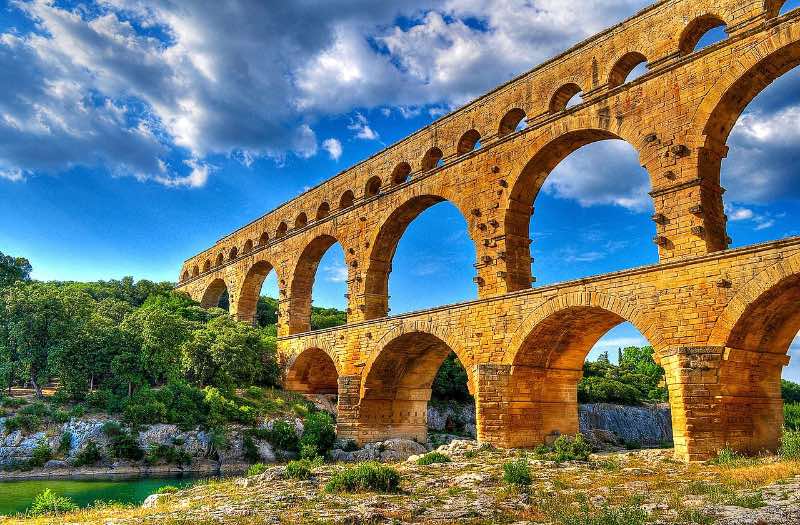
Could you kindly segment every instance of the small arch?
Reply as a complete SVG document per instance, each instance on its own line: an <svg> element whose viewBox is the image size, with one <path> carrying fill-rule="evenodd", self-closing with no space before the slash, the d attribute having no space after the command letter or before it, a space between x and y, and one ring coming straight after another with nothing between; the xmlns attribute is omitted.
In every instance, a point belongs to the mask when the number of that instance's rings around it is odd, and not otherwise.
<svg viewBox="0 0 800 525"><path fill-rule="evenodd" d="M624 84L634 79L629 78L634 71L639 65L648 63L646 57L642 54L638 52L629 52L617 61L610 74L608 83L611 88L616 87Z"/></svg>
<svg viewBox="0 0 800 525"><path fill-rule="evenodd" d="M224 261L224 254L221 252L220 252L217 257L214 265L218 267L223 265Z"/></svg>
<svg viewBox="0 0 800 525"><path fill-rule="evenodd" d="M181 280L183 281L187 281L190 277L189 271L187 269L183 274Z"/></svg>
<svg viewBox="0 0 800 525"><path fill-rule="evenodd" d="M286 234L288 230L288 226L285 222L281 222L278 227L276 231L276 238L278 238L282 237Z"/></svg>
<svg viewBox="0 0 800 525"><path fill-rule="evenodd" d="M726 26L726 23L719 16L711 14L707 14L696 18L688 24L681 35L679 42L679 50L681 54L686 55L696 51L704 36L711 31L717 28Z"/></svg>
<svg viewBox="0 0 800 525"><path fill-rule="evenodd" d="M192 270L192 277L196 277L199 276L200 270L199 272L199 267L196 265L195 265Z"/></svg>
<svg viewBox="0 0 800 525"><path fill-rule="evenodd" d="M525 122L526 115L523 109L518 108L510 109L501 120L499 126L498 135L501 137L514 132L519 129L519 126Z"/></svg>
<svg viewBox="0 0 800 525"><path fill-rule="evenodd" d="M797 0L765 0L764 7L768 18L773 18L784 15L791 11L800 7L800 2Z"/></svg>
<svg viewBox="0 0 800 525"><path fill-rule="evenodd" d="M353 206L354 202L354 194L352 190L346 190L342 195L340 199L339 208L341 209L345 209Z"/></svg>
<svg viewBox="0 0 800 525"><path fill-rule="evenodd" d="M235 260L238 256L238 248L234 247L232 247L229 253L229 260L231 261Z"/></svg>
<svg viewBox="0 0 800 525"><path fill-rule="evenodd" d="M200 302L203 308L207 308L218 307L223 296L228 290L227 286L224 280L220 278L216 278L210 283L206 289Z"/></svg>
<svg viewBox="0 0 800 525"><path fill-rule="evenodd" d="M243 253L248 253L252 251L254 247L254 244L252 240L248 239L245 243L243 249Z"/></svg>
<svg viewBox="0 0 800 525"><path fill-rule="evenodd" d="M398 185L403 183L407 181L411 172L411 166L406 162L400 162L394 169L392 173L391 178L392 184Z"/></svg>
<svg viewBox="0 0 800 525"><path fill-rule="evenodd" d="M246 273L241 285L236 311L239 321L256 322L257 307L263 284L267 276L273 269L273 265L262 259L251 266Z"/></svg>
<svg viewBox="0 0 800 525"><path fill-rule="evenodd" d="M308 348L295 357L291 362L287 363L287 369L285 385L285 390L310 395L333 395L338 394L338 371L334 360L325 350L318 348Z"/></svg>
<svg viewBox="0 0 800 525"><path fill-rule="evenodd" d="M365 197L367 198L376 196L380 192L381 184L381 179L377 176L372 176L367 182L365 186Z"/></svg>
<svg viewBox="0 0 800 525"><path fill-rule="evenodd" d="M259 246L264 246L268 243L270 238L268 232L264 232L260 235L259 240Z"/></svg>
<svg viewBox="0 0 800 525"><path fill-rule="evenodd" d="M778 11L778 15L782 16L790 12L800 8L800 1L796 0L786 0L780 3L782 4Z"/></svg>
<svg viewBox="0 0 800 525"><path fill-rule="evenodd" d="M211 270L211 266L212 266L211 260L209 260L207 259L204 264L203 268L203 272L207 272Z"/></svg>
<svg viewBox="0 0 800 525"><path fill-rule="evenodd" d="M571 102L575 99L576 96L582 93L582 88L578 85L574 83L568 83L557 90L551 99L549 108L551 114L555 114L564 110L571 106Z"/></svg>
<svg viewBox="0 0 800 525"><path fill-rule="evenodd" d="M295 229L299 229L305 227L308 223L308 221L307 216L305 212L301 212L297 217L295 221L294 226Z"/></svg>
<svg viewBox="0 0 800 525"><path fill-rule="evenodd" d="M431 147L425 154L422 160L422 171L429 171L435 169L439 164L443 157L442 151L437 147Z"/></svg>
<svg viewBox="0 0 800 525"><path fill-rule="evenodd" d="M457 145L457 154L462 155L468 153L474 150L479 144L481 137L480 133L476 129L472 129L463 134Z"/></svg>
<svg viewBox="0 0 800 525"><path fill-rule="evenodd" d="M330 215L330 204L327 202L323 202L319 206L315 216L316 220L320 220L325 218Z"/></svg>

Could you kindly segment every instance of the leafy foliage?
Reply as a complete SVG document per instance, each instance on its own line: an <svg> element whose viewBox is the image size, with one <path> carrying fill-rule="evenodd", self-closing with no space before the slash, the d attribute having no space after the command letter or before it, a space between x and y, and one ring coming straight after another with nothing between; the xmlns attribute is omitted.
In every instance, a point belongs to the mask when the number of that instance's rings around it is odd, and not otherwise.
<svg viewBox="0 0 800 525"><path fill-rule="evenodd" d="M356 492L369 491L387 493L398 492L401 477L396 469L377 462L372 461L362 463L355 466L346 467L333 475L325 487L326 492Z"/></svg>
<svg viewBox="0 0 800 525"><path fill-rule="evenodd" d="M578 386L578 397L580 402L589 403L596 403L600 402L633 405L645 402L659 402L667 400L667 390L664 384L664 370L654 362L652 347L628 347L619 351L619 365L611 364L607 352L600 356L597 361L584 363L584 376Z"/></svg>
<svg viewBox="0 0 800 525"><path fill-rule="evenodd" d="M28 512L30 516L56 515L70 512L78 508L76 504L68 497L58 496L48 488L36 496Z"/></svg>
<svg viewBox="0 0 800 525"><path fill-rule="evenodd" d="M310 479L313 475L314 469L318 468L322 463L323 459L319 456L312 458L303 458L299 460L290 461L287 465L286 470L286 477L290 479L303 480Z"/></svg>
<svg viewBox="0 0 800 525"><path fill-rule="evenodd" d="M95 442L91 440L89 440L81 451L78 452L75 457L74 465L78 467L83 466L89 466L96 465L102 458L99 448Z"/></svg>
<svg viewBox="0 0 800 525"><path fill-rule="evenodd" d="M800 403L800 384L787 380L783 379L781 382L781 387L782 397L785 402L792 403Z"/></svg>
<svg viewBox="0 0 800 525"><path fill-rule="evenodd" d="M432 400L439 401L450 400L464 402L473 401L473 396L469 393L468 386L468 377L465 369L455 354L451 352L441 365L434 380L432 388Z"/></svg>
<svg viewBox="0 0 800 525"><path fill-rule="evenodd" d="M541 445L535 449L536 456L542 459L559 462L570 461L587 461L591 452L591 447L585 439L582 434L577 434L574 438L563 435L558 437L551 446Z"/></svg>
<svg viewBox="0 0 800 525"><path fill-rule="evenodd" d="M800 403L794 402L796 403L784 403L784 426L790 430L800 431Z"/></svg>
<svg viewBox="0 0 800 525"><path fill-rule="evenodd" d="M448 455L439 452L433 451L425 454L417 460L417 464L422 466L434 464L439 463L449 463L452 461Z"/></svg>
<svg viewBox="0 0 800 525"><path fill-rule="evenodd" d="M24 281L28 280L32 269L30 262L25 258L6 255L0 252L0 288L6 287L18 281Z"/></svg>
<svg viewBox="0 0 800 525"><path fill-rule="evenodd" d="M527 460L521 458L516 460L507 462L503 464L503 480L506 484L520 486L527 486L531 484L532 480L529 466Z"/></svg>
<svg viewBox="0 0 800 525"><path fill-rule="evenodd" d="M300 449L303 457L310 458L317 456L323 456L327 454L333 446L336 439L335 425L332 416L326 412L319 411L308 414L304 421L304 430L299 442Z"/></svg>

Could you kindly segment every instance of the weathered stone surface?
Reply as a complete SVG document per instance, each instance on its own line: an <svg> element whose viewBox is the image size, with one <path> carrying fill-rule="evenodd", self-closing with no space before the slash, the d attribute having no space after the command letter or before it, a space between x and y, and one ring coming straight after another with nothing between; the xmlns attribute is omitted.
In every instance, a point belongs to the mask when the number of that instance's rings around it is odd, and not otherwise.
<svg viewBox="0 0 800 525"><path fill-rule="evenodd" d="M608 404L582 404L579 409L580 425L580 431L586 435L593 435L601 440L612 443L620 438L627 442L637 442L648 445L654 445L673 442L671 416L669 406L665 404L642 406L624 406ZM610 432L613 436L603 435L601 431ZM612 437L617 435L618 439Z"/></svg>

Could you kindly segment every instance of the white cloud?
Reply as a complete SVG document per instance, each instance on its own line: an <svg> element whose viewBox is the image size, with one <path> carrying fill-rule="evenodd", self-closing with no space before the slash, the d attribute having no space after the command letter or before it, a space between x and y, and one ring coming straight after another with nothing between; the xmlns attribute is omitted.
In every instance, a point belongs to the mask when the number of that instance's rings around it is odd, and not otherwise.
<svg viewBox="0 0 800 525"><path fill-rule="evenodd" d="M11 169L7 170L0 170L0 178L8 180L12 182L18 182L24 180L25 177L21 170L17 169Z"/></svg>
<svg viewBox="0 0 800 525"><path fill-rule="evenodd" d="M346 282L348 278L348 269L344 264L338 265L325 266L323 270L325 274L325 280L329 282L335 283L339 283Z"/></svg>
<svg viewBox="0 0 800 525"><path fill-rule="evenodd" d="M753 218L754 214L751 209L743 208L738 208L731 206L726 210L729 220L734 221L738 221L749 220Z"/></svg>
<svg viewBox="0 0 800 525"><path fill-rule="evenodd" d="M377 140L379 136L369 125L367 118L362 113L356 113L355 117L348 126L348 129L356 132L356 138L367 140Z"/></svg>
<svg viewBox="0 0 800 525"><path fill-rule="evenodd" d="M338 161L341 156L343 152L342 146L340 141L334 138L330 138L323 141L322 147L329 155L332 160Z"/></svg>

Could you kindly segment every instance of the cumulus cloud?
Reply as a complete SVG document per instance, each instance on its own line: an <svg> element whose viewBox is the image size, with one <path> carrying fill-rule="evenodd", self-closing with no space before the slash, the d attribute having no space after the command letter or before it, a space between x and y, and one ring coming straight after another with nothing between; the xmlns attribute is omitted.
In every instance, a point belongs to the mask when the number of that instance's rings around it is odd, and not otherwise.
<svg viewBox="0 0 800 525"><path fill-rule="evenodd" d="M323 269L325 276L325 280L329 282L335 283L339 283L346 282L348 277L348 271L347 267L343 264L339 265L335 265L325 266Z"/></svg>
<svg viewBox="0 0 800 525"><path fill-rule="evenodd" d="M371 128L367 119L362 113L356 113L355 117L348 126L348 129L355 132L356 138L367 140L378 140L379 136L378 133Z"/></svg>
<svg viewBox="0 0 800 525"><path fill-rule="evenodd" d="M328 154L331 159L337 162L343 153L343 149L340 141L334 138L330 138L323 141L322 147Z"/></svg>

